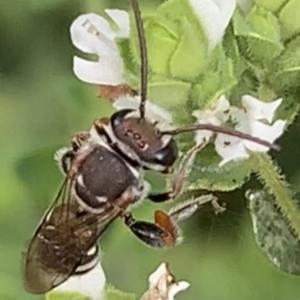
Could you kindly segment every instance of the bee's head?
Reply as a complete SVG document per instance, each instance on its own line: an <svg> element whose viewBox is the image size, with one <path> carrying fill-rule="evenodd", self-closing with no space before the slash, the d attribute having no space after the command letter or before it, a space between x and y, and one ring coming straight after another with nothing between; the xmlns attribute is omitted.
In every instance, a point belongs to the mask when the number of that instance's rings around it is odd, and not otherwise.
<svg viewBox="0 0 300 300"><path fill-rule="evenodd" d="M113 114L111 118L111 127L118 144L119 149L128 157L135 161L138 161L139 164L150 169L161 171L165 171L174 164L175 160L177 159L178 153L177 145L171 136L163 135L160 130L159 122L146 118L147 117L141 118L139 111L131 109L122 109Z"/></svg>

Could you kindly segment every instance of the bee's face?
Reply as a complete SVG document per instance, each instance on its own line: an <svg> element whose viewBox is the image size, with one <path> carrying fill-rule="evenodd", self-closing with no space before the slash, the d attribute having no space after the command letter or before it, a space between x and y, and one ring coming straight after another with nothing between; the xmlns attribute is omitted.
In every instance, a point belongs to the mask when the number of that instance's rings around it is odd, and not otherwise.
<svg viewBox="0 0 300 300"><path fill-rule="evenodd" d="M112 116L111 121L112 128L115 136L124 146L121 150L133 157L137 157L141 165L144 165L151 169L158 169L163 170L173 165L177 157L178 152L176 143L171 137L162 135L155 123L152 122L146 118L142 119L134 115L132 110L120 110Z"/></svg>

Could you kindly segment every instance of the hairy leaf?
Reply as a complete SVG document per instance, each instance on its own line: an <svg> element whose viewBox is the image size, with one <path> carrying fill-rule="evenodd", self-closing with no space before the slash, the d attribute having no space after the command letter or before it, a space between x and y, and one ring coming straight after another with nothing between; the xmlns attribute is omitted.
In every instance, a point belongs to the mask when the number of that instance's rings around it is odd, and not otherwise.
<svg viewBox="0 0 300 300"><path fill-rule="evenodd" d="M211 146L206 148L202 150L197 156L195 162L194 162L192 171L189 177L189 182L188 189L206 189L212 191L230 191L240 187L248 178L251 172L251 170L248 165L246 160L239 162L231 162L225 165L220 168L218 165L221 160L214 151Z"/></svg>
<svg viewBox="0 0 300 300"><path fill-rule="evenodd" d="M136 298L134 294L129 293L125 293L119 290L110 285L108 285L106 289L106 295L105 300L135 300Z"/></svg>
<svg viewBox="0 0 300 300"><path fill-rule="evenodd" d="M249 201L249 207L256 241L258 245L268 257L273 264L281 270L285 272L297 275L300 275L300 242L297 235L293 231L286 219L275 202L273 197L263 190L248 190L246 194Z"/></svg>
<svg viewBox="0 0 300 300"><path fill-rule="evenodd" d="M51 292L47 294L46 295L46 300L94 300L89 297L82 295L78 293L60 292L58 292L54 291L56 292Z"/></svg>

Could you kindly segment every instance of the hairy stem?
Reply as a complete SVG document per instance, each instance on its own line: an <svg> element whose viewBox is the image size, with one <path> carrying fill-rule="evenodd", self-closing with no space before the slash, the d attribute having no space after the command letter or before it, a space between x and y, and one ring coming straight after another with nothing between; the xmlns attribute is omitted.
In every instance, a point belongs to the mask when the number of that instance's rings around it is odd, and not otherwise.
<svg viewBox="0 0 300 300"><path fill-rule="evenodd" d="M268 155L260 153L253 153L251 156L251 164L253 171L257 174L260 181L264 183L265 186L270 194L274 195L276 203L286 218L289 222L291 227L300 239L300 212L289 188L288 183L284 179L284 177L280 174L280 170L278 166L273 163L272 159Z"/></svg>

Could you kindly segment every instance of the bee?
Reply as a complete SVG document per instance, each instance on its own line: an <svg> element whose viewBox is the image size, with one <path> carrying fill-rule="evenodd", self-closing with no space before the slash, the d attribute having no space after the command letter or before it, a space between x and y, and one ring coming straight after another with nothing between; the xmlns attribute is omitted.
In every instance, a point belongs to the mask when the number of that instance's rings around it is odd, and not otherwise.
<svg viewBox="0 0 300 300"><path fill-rule="evenodd" d="M136 237L150 247L163 248L173 247L182 239L177 223L189 217L204 204L210 202L218 213L224 209L219 206L214 195L203 195L177 205L168 212L156 211L154 215L154 222L136 220L130 212L133 206L145 199L158 203L164 202L178 197L182 193L185 180L189 173L195 156L202 146L192 147L183 157L174 177L171 190L155 194L151 192L150 185L143 178L143 170L152 170L162 173L171 173L172 167L178 158L178 147L174 137L179 134L199 130L210 130L224 133L246 139L274 148L270 143L237 131L207 124L199 124L176 128L163 129L158 123L147 116L146 106L147 92L147 50L140 9L137 0L131 0L137 28L141 58L141 75L140 104L138 109L124 109L116 112L109 118L101 118L95 121L90 131L75 134L71 141L71 147L59 153L60 164L65 175L65 180L53 203L46 213L29 244L24 261L24 287L30 293L43 294L58 286L70 277L87 272L94 268L98 261L98 249L97 242L105 230L116 218L120 217Z"/></svg>

